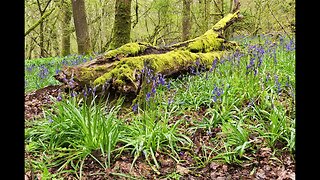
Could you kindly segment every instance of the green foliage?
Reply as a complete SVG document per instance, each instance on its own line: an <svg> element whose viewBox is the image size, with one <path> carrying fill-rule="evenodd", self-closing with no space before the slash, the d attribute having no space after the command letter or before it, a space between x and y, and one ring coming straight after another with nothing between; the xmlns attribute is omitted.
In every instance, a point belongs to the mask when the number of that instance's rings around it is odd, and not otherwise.
<svg viewBox="0 0 320 180"><path fill-rule="evenodd" d="M70 165L81 172L81 165L87 156L89 155L98 161L100 154L107 159L104 166L100 161L99 163L104 167L110 167L111 163L111 154L115 149L115 147L119 139L119 135L121 131L121 121L118 120L116 116L122 103L121 98L116 105L112 107L105 106L101 101L96 102L95 99L89 102L84 99L79 99L76 97L71 97L73 98L60 100L54 106L54 112L47 111L44 119L30 129L25 130L25 136L28 152L41 151L47 154L47 161L50 162L50 167L55 167L59 166L58 172L64 169L65 166ZM92 152L98 152L98 157L94 156Z"/></svg>
<svg viewBox="0 0 320 180"><path fill-rule="evenodd" d="M52 113L46 112L46 119L34 122L30 128L26 128L25 133L26 152L32 155L38 161L30 160L32 166L39 172L48 177L60 175L48 173L46 169L53 167L60 167L60 173L66 172L65 166L69 165L73 168L69 171L80 176L85 157L89 156L98 160L104 168L113 166L113 161L107 158L119 157L123 151L131 152L133 159L132 166L141 159L146 160L156 173L159 166L157 154L167 152L177 163L182 162L178 154L182 151L190 151L196 167L205 167L212 161L220 161L231 164L239 164L251 160L252 156L258 149L267 147L276 152L286 152L295 153L295 41L289 37L280 36L277 41L267 36L262 35L258 37L241 39L242 49L229 56L222 57L219 61L212 60L213 64L209 71L203 71L201 64L195 63L189 75L183 75L176 79L166 79L161 75L149 68L146 62L143 67L142 80L145 85L136 101L132 104L133 112L118 117L121 102L114 107L109 103L109 106L83 99L71 98L64 98L55 105ZM198 153L192 151L198 146L192 138L198 130L207 134L195 138L209 137L207 144L203 144ZM99 151L107 160L104 165L93 153ZM172 178L179 178L177 171L165 176ZM114 174L120 176L126 176L126 174ZM116 148L117 141L120 147ZM53 121L49 122L49 116ZM221 129L220 133L215 131Z"/></svg>
<svg viewBox="0 0 320 180"><path fill-rule="evenodd" d="M141 90L141 98L134 102L136 106L134 110L135 115L131 113L132 118L129 124L124 127L125 129L121 141L125 143L124 148L129 149L134 156L131 168L139 156L143 155L150 165L149 158L151 157L157 169L161 168L160 167L155 157L156 153L168 149L176 156L178 156L176 152L177 144L188 146L193 142L185 135L181 134L178 127L183 121L179 120L173 123L169 123L169 120L172 119L173 115L176 110L177 106L172 106L168 103L168 99L163 92L164 87L160 85L153 79L151 73L147 77L147 72L144 76L144 83L152 84L152 89L147 86ZM144 70L146 73L149 69L145 66ZM167 101L163 103L163 99L167 99Z"/></svg>

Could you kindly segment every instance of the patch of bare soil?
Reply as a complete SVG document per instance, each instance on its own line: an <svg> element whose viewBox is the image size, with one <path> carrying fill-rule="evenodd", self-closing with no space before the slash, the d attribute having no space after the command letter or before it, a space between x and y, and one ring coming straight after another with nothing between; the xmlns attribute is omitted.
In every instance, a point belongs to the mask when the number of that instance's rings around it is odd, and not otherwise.
<svg viewBox="0 0 320 180"><path fill-rule="evenodd" d="M50 85L46 87L26 94L25 95L25 109L24 114L25 116L25 120L31 120L43 117L43 108L45 107L49 107L49 105L53 103L52 99L50 98L57 98L59 93L61 92L61 85Z"/></svg>

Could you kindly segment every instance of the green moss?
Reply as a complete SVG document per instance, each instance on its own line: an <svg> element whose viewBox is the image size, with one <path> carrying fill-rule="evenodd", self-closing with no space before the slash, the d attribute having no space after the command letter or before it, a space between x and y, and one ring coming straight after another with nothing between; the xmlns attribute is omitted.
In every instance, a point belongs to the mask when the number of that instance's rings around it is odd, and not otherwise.
<svg viewBox="0 0 320 180"><path fill-rule="evenodd" d="M149 68L153 69L155 73L162 73L169 72L177 70L185 69L185 67L191 66L195 65L195 63L199 58L201 64L203 64L210 68L214 59L216 58L220 59L221 55L225 52L221 51L204 53L194 53L184 50L175 50L164 54L152 54L143 56L123 58L118 64L115 68L99 77L94 81L94 85L101 85L105 83L108 79L114 79L114 85L119 86L125 85L130 83L134 85L136 80L135 77L136 74L140 73L144 66L144 62L148 62L146 63L149 64Z"/></svg>
<svg viewBox="0 0 320 180"><path fill-rule="evenodd" d="M218 38L218 34L214 31L211 29L204 34L203 35L196 38L192 40L186 48L192 52L208 52L216 50L220 50L219 49L224 41L224 39Z"/></svg>
<svg viewBox="0 0 320 180"><path fill-rule="evenodd" d="M115 61L114 64L113 64L109 66L105 66L89 67L82 67L78 69L77 68L76 76L79 81L85 84L92 84L94 80L115 67L117 63Z"/></svg>
<svg viewBox="0 0 320 180"><path fill-rule="evenodd" d="M230 22L231 19L237 17L238 17L238 11L240 10L236 11L235 13L231 14L231 13L226 15L226 16L216 23L212 28L214 31L218 31L222 29L226 26L227 22Z"/></svg>
<svg viewBox="0 0 320 180"><path fill-rule="evenodd" d="M106 57L104 58L111 58L115 57L119 55L124 57L128 57L129 55L133 55L133 56L138 54L146 49L149 44L145 43L128 43L116 49L108 51L104 56Z"/></svg>

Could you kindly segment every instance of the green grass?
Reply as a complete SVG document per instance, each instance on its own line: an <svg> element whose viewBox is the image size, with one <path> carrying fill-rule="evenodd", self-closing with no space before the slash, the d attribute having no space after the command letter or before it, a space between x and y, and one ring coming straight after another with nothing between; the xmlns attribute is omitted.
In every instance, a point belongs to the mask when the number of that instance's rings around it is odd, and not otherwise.
<svg viewBox="0 0 320 180"><path fill-rule="evenodd" d="M65 98L54 106L56 113L47 113L45 118L38 121L25 130L27 152L32 155L38 160L32 160L35 169L49 176L46 168L53 166L58 166L61 173L65 171L64 165L73 164L73 172L80 177L82 164L85 157L90 156L98 149L105 158L105 162L99 162L103 168L111 167L115 160L109 157L119 157L124 152L130 152L133 158L132 168L139 157L147 161L156 172L161 168L156 157L157 153L167 153L178 162L180 162L178 151L192 151L197 146L189 139L199 128L210 134L214 128L221 128L221 132L210 139L211 145L203 146L200 154L194 154L193 157L198 167L204 167L212 161L220 161L231 164L239 164L251 160L250 153L255 153L260 147L268 147L277 153L288 152L295 154L295 49L288 38L274 42L270 41L267 36L259 39L241 39L242 47L241 51L218 62L210 72L203 72L193 75L184 75L177 79L166 79L165 84L160 77L150 78L150 84L143 89L140 98L133 104L134 110L128 114L120 116L119 112L121 103L114 107L107 103L91 101L84 103L87 99L71 98ZM34 80L29 73L26 77L29 82L40 82ZM170 177L181 177L176 172L166 175ZM42 86L50 84L51 80L43 80ZM200 117L199 112L202 108L206 110ZM34 89L35 85L31 85L28 90ZM32 66L32 62L28 66Z"/></svg>

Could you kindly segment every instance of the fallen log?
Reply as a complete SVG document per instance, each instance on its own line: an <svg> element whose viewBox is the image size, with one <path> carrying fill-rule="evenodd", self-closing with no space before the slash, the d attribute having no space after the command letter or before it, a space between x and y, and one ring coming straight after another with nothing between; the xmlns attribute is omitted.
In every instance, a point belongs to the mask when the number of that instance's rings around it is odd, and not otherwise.
<svg viewBox="0 0 320 180"><path fill-rule="evenodd" d="M68 66L63 68L61 72L54 76L57 80L65 84L65 87L77 90L83 89L85 87L94 87L98 89L104 89L104 91L112 91L124 94L138 94L141 85L139 77L147 65L156 74L161 74L166 77L185 72L191 67L199 64L206 69L210 69L214 60L218 59L227 54L237 46L235 42L227 41L223 36L223 31L240 18L239 9L235 9L234 12L227 15L223 18L210 29L202 35L196 38L168 46L162 47L152 46L151 44L142 42L126 44L116 49L107 52L103 55L96 58L88 62L72 67ZM234 6L239 8L239 5Z"/></svg>

